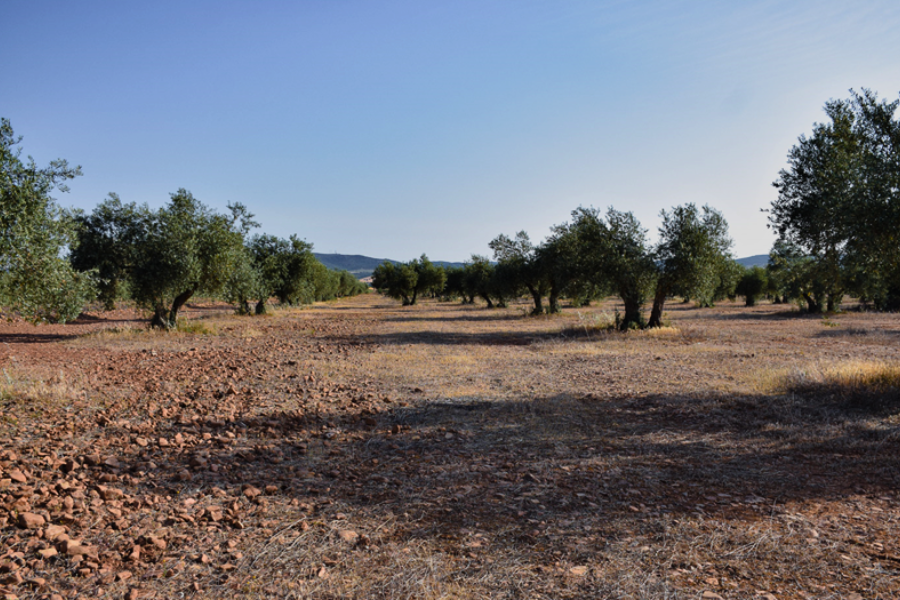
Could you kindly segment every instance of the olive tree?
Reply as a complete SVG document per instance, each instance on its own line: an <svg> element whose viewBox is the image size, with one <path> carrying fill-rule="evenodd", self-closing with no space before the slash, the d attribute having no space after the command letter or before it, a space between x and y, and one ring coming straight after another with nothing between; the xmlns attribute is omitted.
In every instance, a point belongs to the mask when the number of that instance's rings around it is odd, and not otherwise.
<svg viewBox="0 0 900 600"><path fill-rule="evenodd" d="M415 305L419 296L425 293L440 294L444 288L447 276L445 270L434 265L424 253L420 258L398 265L386 260L373 271L373 287L380 292L392 298L401 300L403 306Z"/></svg>
<svg viewBox="0 0 900 600"><path fill-rule="evenodd" d="M487 257L476 255L472 255L471 259L464 265L464 272L463 285L466 292L466 296L473 298L477 296L483 299L489 309L494 308L493 291L494 266L490 262Z"/></svg>
<svg viewBox="0 0 900 600"><path fill-rule="evenodd" d="M504 277L514 282L513 288L525 288L531 296L533 303L532 315L539 315L544 313L543 299L549 292L550 286L546 271L540 262L537 251L526 232L521 231L511 238L502 234L490 242L489 246L493 252L497 267L501 269Z"/></svg>
<svg viewBox="0 0 900 600"><path fill-rule="evenodd" d="M767 274L765 269L758 266L747 269L736 286L736 294L745 297L745 306L750 307L755 306L758 298L764 294L768 286Z"/></svg>
<svg viewBox="0 0 900 600"><path fill-rule="evenodd" d="M136 242L132 278L132 295L138 305L153 312L151 326L159 328L169 328L175 325L179 311L192 296L199 293L213 295L221 292L242 255L245 235L255 224L243 204L230 205L231 215L216 213L198 201L186 189L180 189L172 195L168 205L155 212L148 212L143 219L141 237Z"/></svg>
<svg viewBox="0 0 900 600"><path fill-rule="evenodd" d="M129 281L133 268L136 246L142 235L142 228L148 217L148 207L138 207L135 203L124 204L116 194L111 193L108 198L94 208L90 215L78 210L73 213L76 236L69 258L74 268L81 271L96 270L98 281L98 298L103 302L105 310L114 310L116 300L126 295Z"/></svg>
<svg viewBox="0 0 900 600"><path fill-rule="evenodd" d="M647 232L631 212L618 211L610 207L604 217L597 209L581 207L572 212L572 222L568 227L577 241L577 266L580 280L594 284L600 288L613 290L621 299L624 305L624 314L618 322L619 328L624 329L644 326L642 310L656 282L657 268L646 236Z"/></svg>
<svg viewBox="0 0 900 600"><path fill-rule="evenodd" d="M728 235L727 223L721 213L705 205L700 211L694 204L686 204L661 213L663 221L659 230L659 239L652 257L658 270L653 306L648 323L648 327L659 327L666 298L674 292L694 290L705 296L711 296L719 283L719 271L721 262L729 257L728 252L732 242Z"/></svg>
<svg viewBox="0 0 900 600"><path fill-rule="evenodd" d="M0 301L36 321L65 322L76 318L85 305L96 293L93 274L77 272L64 257L65 250L73 241L73 225L50 195L54 189L63 192L68 191L66 182L82 174L79 166L71 168L65 160L54 160L46 167L38 167L30 157L24 162L21 157L20 137L16 137L9 121L5 118L0 121Z"/></svg>

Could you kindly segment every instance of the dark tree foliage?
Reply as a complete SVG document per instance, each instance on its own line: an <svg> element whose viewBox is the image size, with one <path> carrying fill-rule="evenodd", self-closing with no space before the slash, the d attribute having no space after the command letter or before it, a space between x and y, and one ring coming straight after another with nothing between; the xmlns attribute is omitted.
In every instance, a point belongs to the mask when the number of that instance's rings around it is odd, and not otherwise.
<svg viewBox="0 0 900 600"><path fill-rule="evenodd" d="M111 193L107 199L100 204L89 215L77 210L73 215L76 237L70 256L70 260L74 268L81 271L96 270L98 278L98 298L103 302L105 310L114 310L116 300L127 296L128 283L134 264L136 247L143 233L142 228L148 218L148 209L132 203L123 204L117 195Z"/></svg>
<svg viewBox="0 0 900 600"><path fill-rule="evenodd" d="M712 302L707 302L697 293L693 294L696 299L699 307L712 307L714 302L728 298L733 299L737 296L736 289L737 285L744 272L744 267L733 259L729 259L722 260L717 272L718 282L713 293Z"/></svg>
<svg viewBox="0 0 900 600"><path fill-rule="evenodd" d="M512 238L502 234L490 242L489 246L494 253L494 258L498 267L502 269L504 279L514 282L513 288L523 288L527 290L531 297L534 304L532 315L544 314L543 297L549 292L550 284L546 276L546 271L540 263L536 247L531 242L526 232L520 231Z"/></svg>
<svg viewBox="0 0 900 600"><path fill-rule="evenodd" d="M524 287L518 279L516 270L507 264L493 264L492 275L490 285L490 293L496 300L498 308L507 308L511 300L517 298L526 292Z"/></svg>
<svg viewBox="0 0 900 600"><path fill-rule="evenodd" d="M824 311L825 301L825 292L820 283L820 279L815 276L815 272L818 265L814 258L806 255L799 247L783 239L778 239L769 254L769 260L766 268L767 274L767 290L775 296L776 300L785 303L797 299L805 303L809 312L815 313Z"/></svg>
<svg viewBox="0 0 900 600"><path fill-rule="evenodd" d="M767 269L757 266L746 270L739 281L736 287L736 294L744 297L746 306L750 307L755 306L759 297L765 294L768 284Z"/></svg>
<svg viewBox="0 0 900 600"><path fill-rule="evenodd" d="M486 257L477 255L473 255L470 260L464 267L464 277L463 284L467 296L473 298L477 296L484 300L489 309L494 308L494 292L493 287L494 271L494 267Z"/></svg>
<svg viewBox="0 0 900 600"><path fill-rule="evenodd" d="M542 277L546 281L548 290L548 301L547 314L555 314L561 312L560 299L567 291L570 285L579 279L578 263L579 255L579 241L577 229L567 223L560 225L554 226L550 236L536 250L536 266Z"/></svg>
<svg viewBox="0 0 900 600"><path fill-rule="evenodd" d="M474 296L470 295L469 291L466 287L466 271L464 267L450 267L445 269L445 273L446 281L443 293L443 298L448 299L460 298L463 304L474 304Z"/></svg>

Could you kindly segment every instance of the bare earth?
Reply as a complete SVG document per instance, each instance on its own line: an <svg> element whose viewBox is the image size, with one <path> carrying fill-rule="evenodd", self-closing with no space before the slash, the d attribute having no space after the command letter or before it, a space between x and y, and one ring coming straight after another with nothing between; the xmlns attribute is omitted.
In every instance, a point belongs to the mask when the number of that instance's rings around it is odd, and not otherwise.
<svg viewBox="0 0 900 600"><path fill-rule="evenodd" d="M667 308L672 328L652 333L608 333L596 326L612 317L613 302L548 318L525 318L525 304L500 311L432 302L406 309L375 294L259 318L235 317L222 305L189 310L201 333L149 333L130 311L89 315L66 327L0 324L0 598L627 598L884 599L900 597L900 399L878 405L847 401L823 390L815 394L790 392L784 381L843 361L900 361L900 315L849 313L824 318L802 315L790 307L766 305L750 309L731 303L705 311L675 303Z"/></svg>

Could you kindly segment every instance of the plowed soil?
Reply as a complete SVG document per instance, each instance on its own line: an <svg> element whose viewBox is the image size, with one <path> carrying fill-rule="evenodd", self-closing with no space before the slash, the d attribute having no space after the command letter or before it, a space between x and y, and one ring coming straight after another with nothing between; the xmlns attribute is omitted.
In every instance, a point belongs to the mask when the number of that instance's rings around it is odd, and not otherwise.
<svg viewBox="0 0 900 600"><path fill-rule="evenodd" d="M431 301L409 308L373 294L260 317L236 317L222 304L192 307L193 332L151 332L134 312L91 313L66 326L0 324L0 598L631 598L886 599L900 597L900 398L857 399L822 386L806 392L790 384L830 366L852 361L900 362L900 316L853 312L823 317L804 315L791 306L725 304L712 310L673 303L667 312L671 327L653 332L614 332L603 329L616 310L613 301L551 317L528 318L525 304L497 310Z"/></svg>

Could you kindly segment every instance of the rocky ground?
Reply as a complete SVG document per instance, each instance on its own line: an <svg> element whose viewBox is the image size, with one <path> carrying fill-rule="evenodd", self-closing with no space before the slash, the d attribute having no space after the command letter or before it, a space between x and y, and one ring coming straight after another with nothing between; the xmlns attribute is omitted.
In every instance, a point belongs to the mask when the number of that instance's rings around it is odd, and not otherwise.
<svg viewBox="0 0 900 600"><path fill-rule="evenodd" d="M0 327L0 598L596 598L895 598L900 596L900 404L896 397L850 398L823 385L810 390L793 385L833 365L852 361L899 362L900 316L850 312L822 319L770 304L751 309L728 303L716 309L670 306L671 327L654 333L604 331L615 305L566 310L559 318L527 318L525 305L499 311L432 302L408 309L371 295L262 317L235 317L222 305L194 306L188 313L196 327L167 334L146 331L138 315L126 310L85 315L73 325L37 327L14 321Z"/></svg>

